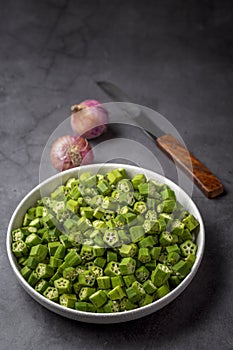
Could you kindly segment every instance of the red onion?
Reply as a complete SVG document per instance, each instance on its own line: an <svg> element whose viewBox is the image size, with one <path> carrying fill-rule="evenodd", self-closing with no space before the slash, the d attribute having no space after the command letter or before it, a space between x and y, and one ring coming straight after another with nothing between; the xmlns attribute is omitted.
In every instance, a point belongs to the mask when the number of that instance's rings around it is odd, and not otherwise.
<svg viewBox="0 0 233 350"><path fill-rule="evenodd" d="M89 164L93 161L93 153L91 147L86 139L82 137L76 136L67 135L58 138L53 144L51 149L50 156L51 162L55 169L59 171L62 171L82 165Z"/></svg>
<svg viewBox="0 0 233 350"><path fill-rule="evenodd" d="M71 109L72 113L71 118L71 126L74 132L88 139L92 139L97 137L101 135L105 131L107 127L106 125L109 121L108 112L99 101L95 100L86 100L81 103L77 105L72 106Z"/></svg>

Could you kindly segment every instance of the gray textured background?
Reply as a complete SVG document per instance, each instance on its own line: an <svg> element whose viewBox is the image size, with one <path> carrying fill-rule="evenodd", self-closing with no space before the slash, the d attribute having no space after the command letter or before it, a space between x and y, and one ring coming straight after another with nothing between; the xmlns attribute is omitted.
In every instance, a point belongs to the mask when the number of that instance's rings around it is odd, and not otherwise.
<svg viewBox="0 0 233 350"><path fill-rule="evenodd" d="M232 228L233 206L232 186L233 84L233 1L204 1L184 0L139 1L19 0L0 0L0 178L1 230L0 239L0 350L89 349L205 349L228 350L233 349L232 327L233 323L232 297L233 283L233 243ZM196 187L192 196L202 213L206 227L206 250L200 270L187 290L168 306L156 313L145 318L125 324L99 326L79 323L53 314L30 298L16 281L7 259L5 244L7 226L13 211L19 202L39 181L39 166L42 152L50 135L69 113L70 105L88 98L110 101L98 87L95 81L104 79L119 84L137 103L157 109L174 125L192 152L204 162L223 181L227 194L217 199L208 201ZM170 161L161 156L167 176L175 180L174 168ZM153 144L145 138L145 144L149 147Z"/></svg>

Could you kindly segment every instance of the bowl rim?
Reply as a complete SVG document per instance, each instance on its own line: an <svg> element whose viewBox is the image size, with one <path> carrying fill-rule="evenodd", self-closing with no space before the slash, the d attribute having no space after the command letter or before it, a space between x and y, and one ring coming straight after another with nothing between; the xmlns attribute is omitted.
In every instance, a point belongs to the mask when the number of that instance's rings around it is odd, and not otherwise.
<svg viewBox="0 0 233 350"><path fill-rule="evenodd" d="M196 274L203 257L205 242L205 230L202 216L197 206L189 195L179 186L167 177L159 174L152 170L137 166L119 163L95 163L97 164L84 165L77 168L73 168L56 174L48 178L31 189L22 199L17 206L12 215L7 229L6 244L8 258L11 266L18 280L22 286L35 300L48 309L63 316L76 320L91 323L115 323L133 320L147 315L159 310L179 296L190 283ZM124 168L133 171L138 171L138 169L147 173L146 177L149 178L154 176L159 181L168 185L188 201L193 209L197 214L200 227L199 237L200 241L198 245L197 257L189 274L182 280L180 284L163 297L147 305L131 310L121 312L109 313L94 313L67 308L46 298L38 292L24 279L19 270L16 259L11 249L12 237L11 233L14 228L13 225L18 213L18 212L25 202L39 190L50 183L60 178L62 182L66 180L72 175L79 176L79 173L99 169L107 171L113 168Z"/></svg>

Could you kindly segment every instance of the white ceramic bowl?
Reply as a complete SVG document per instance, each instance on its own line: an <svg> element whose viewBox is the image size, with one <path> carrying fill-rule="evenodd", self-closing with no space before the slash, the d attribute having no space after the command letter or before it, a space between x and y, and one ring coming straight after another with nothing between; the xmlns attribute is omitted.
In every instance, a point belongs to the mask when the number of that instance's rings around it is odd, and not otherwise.
<svg viewBox="0 0 233 350"><path fill-rule="evenodd" d="M7 235L7 251L10 263L15 274L18 280L26 291L37 301L48 309L65 317L85 322L94 323L116 323L128 321L148 315L162 308L176 298L189 284L195 275L198 269L202 259L204 249L205 237L203 221L199 211L190 197L178 186L170 180L154 172L134 166L122 164L98 164L83 166L59 173L53 176L37 186L29 193L24 198L19 204L13 214L9 224ZM95 173L100 172L105 173L120 167L124 167L130 176L134 176L136 173L143 172L148 179L154 179L166 184L175 191L177 199L186 209L196 217L200 224L200 231L197 238L197 242L198 247L196 260L191 271L187 276L177 287L164 297L150 304L137 309L123 312L111 313L95 313L83 312L69 309L47 299L32 288L21 275L15 258L11 250L11 233L13 229L21 226L23 217L29 207L34 205L41 195L49 194L59 185L66 182L70 177L77 176L84 172L89 171Z"/></svg>

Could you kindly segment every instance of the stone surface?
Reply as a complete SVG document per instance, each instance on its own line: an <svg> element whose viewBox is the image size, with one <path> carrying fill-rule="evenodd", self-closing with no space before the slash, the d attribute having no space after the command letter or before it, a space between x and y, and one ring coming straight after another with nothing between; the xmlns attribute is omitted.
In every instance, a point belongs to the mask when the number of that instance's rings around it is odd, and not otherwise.
<svg viewBox="0 0 233 350"><path fill-rule="evenodd" d="M232 160L233 64L233 8L232 1L202 1L199 6L197 1L105 1L43 0L39 1L19 0L0 0L0 180L1 225L0 244L0 350L119 349L198 349L229 350L233 348L232 326L233 322L232 293L233 288L232 237L232 221L233 205L232 184L233 164ZM218 199L209 200L195 187L192 196L204 218L206 229L206 250L200 269L190 286L171 304L158 312L142 319L124 324L102 326L78 323L53 314L30 298L17 282L8 261L5 245L6 231L11 216L18 203L39 181L39 168L43 150L51 134L68 115L71 105L88 98L94 98L106 102L111 101L95 83L100 80L108 80L123 88L134 102L155 109L164 115L179 132L189 149L211 169L224 183L226 194ZM177 182L177 175L174 165L155 149L151 140L139 133L134 134L129 130L119 130L118 136L122 138L129 136L135 139L158 158L166 176ZM131 159L126 155L127 160L157 170L155 165L147 158L130 146ZM100 161L106 161L106 150L101 148ZM115 147L120 153L114 157L121 158L121 141Z"/></svg>

